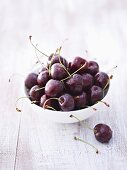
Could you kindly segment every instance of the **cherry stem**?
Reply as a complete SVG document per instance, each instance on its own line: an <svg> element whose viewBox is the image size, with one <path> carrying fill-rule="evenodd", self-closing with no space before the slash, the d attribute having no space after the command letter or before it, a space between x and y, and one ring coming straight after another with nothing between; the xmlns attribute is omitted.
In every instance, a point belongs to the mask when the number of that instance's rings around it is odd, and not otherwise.
<svg viewBox="0 0 127 170"><path fill-rule="evenodd" d="M48 109L48 108L53 110L56 111L58 111L56 109L48 105L45 105L46 109Z"/></svg>
<svg viewBox="0 0 127 170"><path fill-rule="evenodd" d="M62 41L62 45L60 46L63 46L65 42L69 40L70 39L66 38Z"/></svg>
<svg viewBox="0 0 127 170"><path fill-rule="evenodd" d="M89 58L88 54L88 50L85 50L85 51L87 58Z"/></svg>
<svg viewBox="0 0 127 170"><path fill-rule="evenodd" d="M90 108L94 110L95 111L97 111L97 109L91 106L85 106L86 108Z"/></svg>
<svg viewBox="0 0 127 170"><path fill-rule="evenodd" d="M61 65L70 77L71 75L68 71L66 67L65 67L61 61L60 56L60 54L62 47L61 45L59 49L58 48L58 53L59 61Z"/></svg>
<svg viewBox="0 0 127 170"><path fill-rule="evenodd" d="M19 100L27 98L28 99L30 98L28 97L21 97L17 99L15 106L17 111L19 112L23 111L17 107Z"/></svg>
<svg viewBox="0 0 127 170"><path fill-rule="evenodd" d="M118 66L117 65L115 66L108 71L107 74L112 73L110 72L114 71L114 68L115 70Z"/></svg>
<svg viewBox="0 0 127 170"><path fill-rule="evenodd" d="M110 82L110 81L113 77L113 75L111 75L108 80L106 84L103 89L104 91L106 89Z"/></svg>
<svg viewBox="0 0 127 170"><path fill-rule="evenodd" d="M46 104L47 102L51 100L58 100L58 98L50 98L48 99L44 102L43 107L45 110Z"/></svg>
<svg viewBox="0 0 127 170"><path fill-rule="evenodd" d="M113 75L110 75L109 79L106 84L104 88L102 89L105 90L106 89L110 82L110 81L113 77ZM115 66L111 69L109 70L107 74L111 73L113 70L117 68L117 65Z"/></svg>
<svg viewBox="0 0 127 170"><path fill-rule="evenodd" d="M71 74L69 74L71 75L61 80L62 81L64 81L68 79L72 76L79 71L84 67L86 66L86 62L85 64L81 66L81 67Z"/></svg>
<svg viewBox="0 0 127 170"><path fill-rule="evenodd" d="M49 75L51 75L51 69L52 63L54 56L55 55L57 54L58 50L58 47L55 52L55 54L54 53L52 55L49 66Z"/></svg>
<svg viewBox="0 0 127 170"><path fill-rule="evenodd" d="M35 91L39 91L45 88L46 87L42 87L40 88L35 90Z"/></svg>
<svg viewBox="0 0 127 170"><path fill-rule="evenodd" d="M49 75L51 75L51 69L52 63L54 56L54 54L52 54L52 55L49 66ZM57 51L58 50L56 50L55 55Z"/></svg>
<svg viewBox="0 0 127 170"><path fill-rule="evenodd" d="M107 102L100 100L102 101L97 101L98 104L100 102L106 105L107 107L111 107L110 106Z"/></svg>
<svg viewBox="0 0 127 170"><path fill-rule="evenodd" d="M39 61L35 61L37 62L33 64L32 68L34 68L37 64L41 64L44 68L47 68L45 69L49 72L48 68L46 67L44 63L40 63Z"/></svg>
<svg viewBox="0 0 127 170"><path fill-rule="evenodd" d="M31 101L31 104L35 104L39 102L40 101Z"/></svg>
<svg viewBox="0 0 127 170"><path fill-rule="evenodd" d="M71 118L74 118L79 121L81 125L85 128L87 127L89 129L93 131L95 130L93 129L90 127L89 127L88 123L87 125L85 121L85 123L80 120L80 119L73 115L70 115Z"/></svg>
<svg viewBox="0 0 127 170"><path fill-rule="evenodd" d="M74 139L82 142L94 148L97 154L100 153L98 149L94 146L91 144L87 142L82 139L75 136Z"/></svg>
<svg viewBox="0 0 127 170"><path fill-rule="evenodd" d="M49 56L45 54L36 47L32 42L32 36L29 36L29 39L32 46L39 52L43 55L47 57L49 57Z"/></svg>
<svg viewBox="0 0 127 170"><path fill-rule="evenodd" d="M38 43L37 45L36 43L35 54L37 58L39 64L40 62L41 66L42 64L37 54L37 47Z"/></svg>
<svg viewBox="0 0 127 170"><path fill-rule="evenodd" d="M39 59L38 53L37 55L37 50L35 47L35 54L37 58L37 60L36 64L38 64L38 63L42 65L48 70L48 69L44 63L40 61L42 60ZM36 44L36 47L37 47L38 44Z"/></svg>
<svg viewBox="0 0 127 170"><path fill-rule="evenodd" d="M11 82L12 77L16 76L20 76L24 78L25 76L21 74L17 73L13 73L10 77L8 81Z"/></svg>

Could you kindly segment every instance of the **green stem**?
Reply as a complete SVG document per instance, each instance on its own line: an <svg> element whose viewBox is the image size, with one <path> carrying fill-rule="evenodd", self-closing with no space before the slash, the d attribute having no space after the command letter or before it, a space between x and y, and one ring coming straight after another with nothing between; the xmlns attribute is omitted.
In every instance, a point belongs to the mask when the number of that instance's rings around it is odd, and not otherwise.
<svg viewBox="0 0 127 170"><path fill-rule="evenodd" d="M97 154L99 153L99 151L96 147L89 143L83 140L82 139L75 136L74 139L82 142L94 148Z"/></svg>
<svg viewBox="0 0 127 170"><path fill-rule="evenodd" d="M60 57L60 53L62 48L62 46L58 49L58 53L59 61L62 66L69 76L71 75L66 68L61 61Z"/></svg>
<svg viewBox="0 0 127 170"><path fill-rule="evenodd" d="M58 111L52 107L48 105L45 105L46 109L48 109L48 108L53 110L56 111Z"/></svg>
<svg viewBox="0 0 127 170"><path fill-rule="evenodd" d="M15 105L16 111L21 112L22 110L17 107L19 100L26 98L29 99L29 97L21 97L16 100L16 104Z"/></svg>
<svg viewBox="0 0 127 170"><path fill-rule="evenodd" d="M35 90L35 91L39 91L45 88L46 87L42 87L40 88Z"/></svg>
<svg viewBox="0 0 127 170"><path fill-rule="evenodd" d="M29 36L29 39L32 46L39 52L43 55L47 57L49 57L49 56L45 54L36 47L32 42L32 36Z"/></svg>
<svg viewBox="0 0 127 170"><path fill-rule="evenodd" d="M68 79L78 72L79 71L84 67L86 66L86 62L85 64L81 66L81 67L71 74L69 74L71 75L61 80L62 81L64 81Z"/></svg>
<svg viewBox="0 0 127 170"><path fill-rule="evenodd" d="M58 98L50 98L48 99L44 102L43 107L45 110L46 103L50 100L58 100Z"/></svg>
<svg viewBox="0 0 127 170"><path fill-rule="evenodd" d="M95 130L93 129L86 124L86 122L84 123L78 118L76 116L72 115L69 116L72 118L74 118L79 121L81 125L85 128L87 127L89 129L93 131Z"/></svg>

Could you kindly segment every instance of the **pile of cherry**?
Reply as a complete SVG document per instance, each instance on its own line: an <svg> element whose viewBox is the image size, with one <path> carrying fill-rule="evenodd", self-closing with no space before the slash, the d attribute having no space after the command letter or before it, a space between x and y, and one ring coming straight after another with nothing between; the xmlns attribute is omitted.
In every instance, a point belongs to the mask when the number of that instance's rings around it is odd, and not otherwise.
<svg viewBox="0 0 127 170"><path fill-rule="evenodd" d="M107 92L108 91L110 79L108 75L104 72L99 71L99 66L97 62L93 61L87 61L86 59L79 57L75 57L73 61L71 62L67 62L67 60L58 54L53 54L48 57L48 61L46 66L43 65L40 70L38 74L34 73L31 73L26 77L25 84L28 94L29 97L32 102L45 109L49 109L59 111L71 111L86 108L95 104L103 99Z"/></svg>
<svg viewBox="0 0 127 170"><path fill-rule="evenodd" d="M70 111L82 109L90 107L96 109L92 107L95 103L101 102L107 93L109 88L110 78L105 72L100 71L98 63L94 61L87 61L86 59L79 57L75 57L73 61L69 62L58 53L54 53L56 54L51 54L48 58L47 65L42 65L40 70L36 73L31 73L26 77L25 82L26 91L30 100L32 104L35 104L45 109L48 109L56 111ZM107 143L112 137L112 130L108 125L104 124L97 124L93 129L87 126L91 130L92 130L97 140L102 143ZM75 140L78 140L88 144L95 149L98 154L98 150L92 145L77 137L74 137ZM70 115L71 118L74 118L80 121L78 118L73 115ZM37 47L32 44L35 48ZM106 104L105 102L102 103ZM84 123L81 124L85 125ZM31 36L30 39L31 41Z"/></svg>

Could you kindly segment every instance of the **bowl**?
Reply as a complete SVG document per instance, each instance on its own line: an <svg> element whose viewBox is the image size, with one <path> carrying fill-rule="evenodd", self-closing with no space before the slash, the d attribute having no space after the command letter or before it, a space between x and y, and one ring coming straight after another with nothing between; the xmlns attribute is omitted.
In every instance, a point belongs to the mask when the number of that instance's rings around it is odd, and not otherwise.
<svg viewBox="0 0 127 170"><path fill-rule="evenodd" d="M79 120L82 121L90 117L95 114L97 114L98 110L102 110L106 108L106 107L102 102L98 102L98 103L93 105L93 106L83 109L72 111L67 111L69 112L65 111L64 112L62 111L56 111L47 109L43 109L43 108L35 104L31 104L31 103L30 99L26 99L27 105L32 111L33 112L36 114L37 113L42 115L43 119L46 119L53 122L62 123L74 123L79 122ZM40 68L41 67L36 67L36 68L31 71L31 72L38 73ZM28 97L27 91L25 86L23 82L24 88L24 92L26 97ZM80 120L75 119L74 117L69 117L72 115L78 118ZM103 99L105 99L106 101L107 93ZM92 109L95 108L96 108L96 110Z"/></svg>

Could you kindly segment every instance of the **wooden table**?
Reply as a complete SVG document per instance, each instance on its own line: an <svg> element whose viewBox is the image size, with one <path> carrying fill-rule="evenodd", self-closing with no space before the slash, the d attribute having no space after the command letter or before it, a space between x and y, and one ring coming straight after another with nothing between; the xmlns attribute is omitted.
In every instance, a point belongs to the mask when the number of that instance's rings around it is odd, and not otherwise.
<svg viewBox="0 0 127 170"><path fill-rule="evenodd" d="M36 0L38 1L25 0L19 1L1 0L0 5L0 65L1 75L0 92L1 96L0 103L0 170L88 170L127 170L127 112L126 108L127 104L127 31L127 0L99 0L101 1L87 0L67 0L63 1L57 0ZM105 110L98 110L94 116L85 121L93 128L98 123L105 123L111 126L113 130L113 137L109 144L102 144L96 141L93 134L90 130L84 128L78 124L58 124L43 120L43 115L31 111L27 106L24 98L22 105L22 113L15 112L15 103L17 98L21 96L21 89L23 90L21 83L22 77L18 76L12 77L10 84L8 80L11 74L18 73L25 75L32 67L36 59L34 51L28 40L28 35L33 35L34 44L38 43L43 52L49 54L59 47L64 39L68 38L69 40L65 42L63 46L62 55L70 59L77 55L85 57L90 60L95 59L99 63L102 70L106 71L118 64L118 68L113 73L114 77L111 83L110 90L107 97L107 102L110 103L110 108L105 107ZM73 139L75 135L93 144L99 149L101 153L97 155L91 147ZM87 56L85 50L89 50Z"/></svg>

